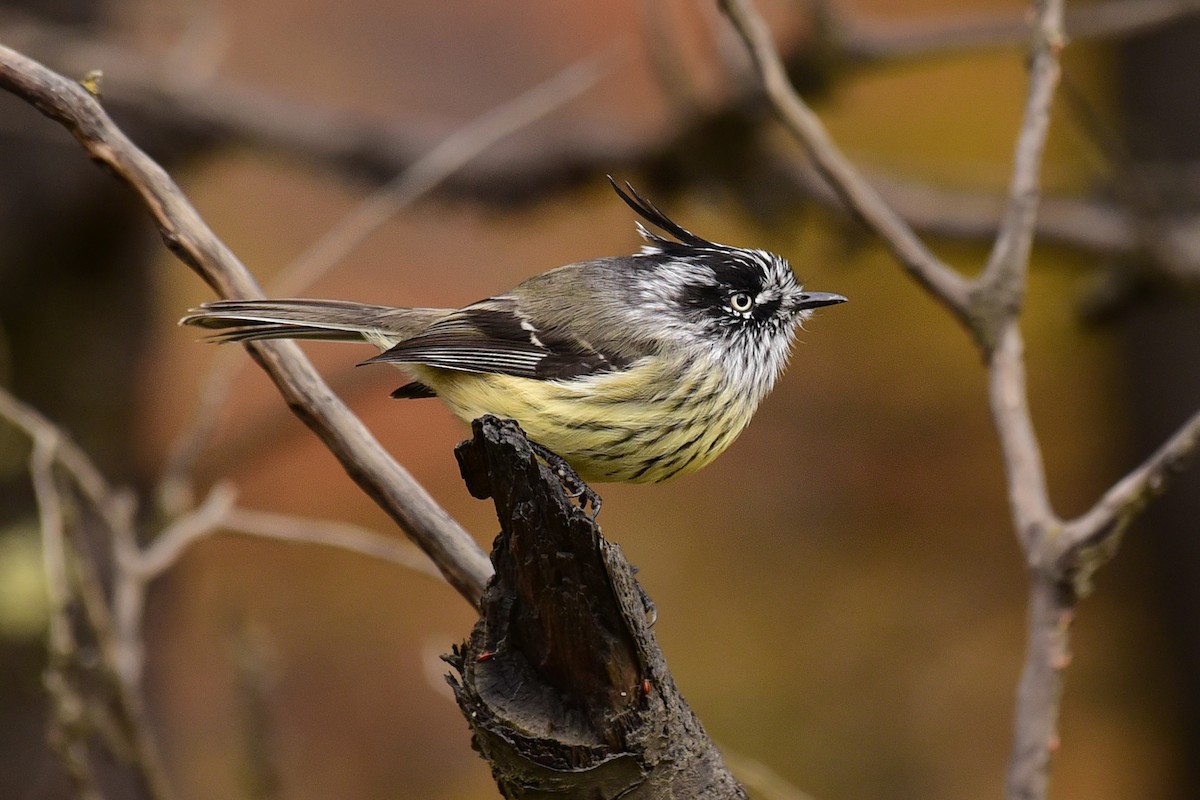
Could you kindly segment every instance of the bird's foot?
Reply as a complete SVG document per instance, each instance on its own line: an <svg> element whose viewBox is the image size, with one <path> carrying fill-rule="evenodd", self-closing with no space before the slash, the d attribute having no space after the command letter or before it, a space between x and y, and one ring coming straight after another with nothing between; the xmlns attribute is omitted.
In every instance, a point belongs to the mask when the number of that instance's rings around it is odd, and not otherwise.
<svg viewBox="0 0 1200 800"><path fill-rule="evenodd" d="M590 505L591 509L589 516L593 521L598 516L602 502L601 497L583 481L573 467L562 457L548 448L533 441L528 442L536 455L547 464L559 479L568 497L572 499L578 499L579 507L586 511Z"/></svg>

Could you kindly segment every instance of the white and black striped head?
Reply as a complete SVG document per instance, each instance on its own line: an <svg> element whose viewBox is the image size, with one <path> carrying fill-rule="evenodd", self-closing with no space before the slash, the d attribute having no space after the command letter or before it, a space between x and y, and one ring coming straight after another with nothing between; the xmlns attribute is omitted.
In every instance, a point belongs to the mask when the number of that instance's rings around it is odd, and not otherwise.
<svg viewBox="0 0 1200 800"><path fill-rule="evenodd" d="M768 251L728 246L706 240L675 223L626 183L627 192L612 182L619 196L644 220L673 238L658 234L639 222L638 229L647 243L637 259L650 262L651 269L639 270L638 301L660 326L671 319L680 334L697 336L727 350L727 354L748 366L755 362L771 373L770 381L784 367L796 326L809 317L815 308L845 302L846 298L838 294L804 291L786 259Z"/></svg>

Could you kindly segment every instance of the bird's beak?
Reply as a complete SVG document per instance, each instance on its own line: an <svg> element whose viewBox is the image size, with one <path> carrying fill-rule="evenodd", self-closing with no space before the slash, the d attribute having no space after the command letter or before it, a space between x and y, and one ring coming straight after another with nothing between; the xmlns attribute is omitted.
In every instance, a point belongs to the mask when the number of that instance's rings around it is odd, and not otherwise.
<svg viewBox="0 0 1200 800"><path fill-rule="evenodd" d="M794 302L794 308L798 310L811 309L824 306L839 304L847 301L847 298L839 294L822 292L803 292L796 296Z"/></svg>

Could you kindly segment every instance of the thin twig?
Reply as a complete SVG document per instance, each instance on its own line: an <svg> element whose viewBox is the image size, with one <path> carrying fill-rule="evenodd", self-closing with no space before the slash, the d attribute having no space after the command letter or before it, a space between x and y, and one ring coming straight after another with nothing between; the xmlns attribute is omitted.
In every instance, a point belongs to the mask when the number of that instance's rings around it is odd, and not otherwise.
<svg viewBox="0 0 1200 800"><path fill-rule="evenodd" d="M1063 31L1063 0L1039 0L1035 22L1029 85L1023 120L1016 144L1006 210L990 256L973 294L977 304L986 306L983 319L976 318L977 333L985 347L994 344L1001 328L1016 318L1024 292L1040 194L1040 170L1049 128L1050 113L1060 76L1059 56L1065 43Z"/></svg>
<svg viewBox="0 0 1200 800"><path fill-rule="evenodd" d="M976 339L988 358L992 415L1001 442L1014 525L1031 569L1027 650L1016 702L1013 743L1006 784L1007 800L1045 800L1048 789L1050 759L1058 744L1057 727L1062 690L1062 673L1069 660L1069 627L1077 597L1073 588L1043 560L1046 545L1061 526L1050 505L1041 454L1031 417L1024 377L1023 345L1018 323L1027 277L1040 191L1040 168L1049 127L1050 111L1060 74L1059 58L1063 47L1063 0L1035 0L1030 78L1024 116L1016 144L1008 205L993 249L973 295Z"/></svg>
<svg viewBox="0 0 1200 800"><path fill-rule="evenodd" d="M51 741L68 773L76 794L84 800L103 800L92 766L87 727L87 702L69 675L78 651L71 618L72 591L67 562L67 541L61 498L54 474L58 445L56 431L27 418L33 425L24 429L33 437L33 450L29 462L30 476L36 499L42 534L42 551L49 606L48 633L49 657L44 682L53 707L53 725ZM0 398L8 399L4 392Z"/></svg>
<svg viewBox="0 0 1200 800"><path fill-rule="evenodd" d="M103 800L91 766L90 736L100 736L114 754L132 765L149 798L168 800L173 796L152 731L141 691L143 651L143 612L148 584L177 561L190 544L221 529L284 542L330 546L385 561L440 579L441 573L411 545L349 524L321 522L233 508L235 494L229 484L217 484L201 506L175 519L144 552L138 551L133 535L132 507L110 488L88 457L55 425L0 387L0 415L33 440L30 473L39 511L50 613L49 622L50 662L45 682L55 708L55 745L81 799ZM88 560L70 559L60 491L54 472L56 465L80 490L84 499L97 511L107 508L115 524L128 529L128 539L108 528L114 551L113 608ZM72 676L81 649L73 633L71 607L80 607L101 654L99 668L116 702L112 707L83 695Z"/></svg>
<svg viewBox="0 0 1200 800"><path fill-rule="evenodd" d="M125 494L112 490L88 457L57 427L0 387L0 415L32 437L31 477L39 510L50 605L50 665L46 684L55 704L60 752L81 796L100 798L91 773L87 742L88 726L99 720L87 721L87 700L74 685L68 667L79 658L79 647L72 631L70 608L77 599L103 655L101 662L126 724L120 728L127 732L128 740L122 742L148 795L156 800L169 800L172 795L142 702L139 684L129 680L131 663L140 656L140 632L131 640L121 636L113 622L101 586L85 559L74 559L74 581L68 565L69 540L64 526L61 496L52 470L59 464L105 523L114 543L126 536L132 541L132 508Z"/></svg>
<svg viewBox="0 0 1200 800"><path fill-rule="evenodd" d="M345 523L325 520L312 520L285 515L234 507L226 515L223 521L224 527L231 533L271 539L285 543L322 545L370 557L436 578L441 574L409 544L365 528Z"/></svg>
<svg viewBox="0 0 1200 800"><path fill-rule="evenodd" d="M68 539L60 488L54 474L62 440L57 429L35 414L19 407L20 426L33 438L33 449L29 463L41 528L43 557L49 603L48 662L44 682L53 707L54 725L51 740L72 782L76 795L87 800L101 800L103 796L95 776L89 739L93 729L95 714L89 712L89 699L81 692L73 675L79 664L79 644L75 636L72 615L76 594L68 565ZM5 416L14 421L12 397L3 394Z"/></svg>
<svg viewBox="0 0 1200 800"><path fill-rule="evenodd" d="M330 390L294 343L248 344L248 348L275 383L295 413L312 428L341 462L347 471L431 558L449 582L474 606L493 568L480 547L373 438L367 429ZM0 46L0 86L22 98L68 129L92 158L104 164L139 195L152 214L168 247L224 297L261 297L259 287L242 264L211 231L163 169L136 147L112 122L93 96L76 83L8 48Z"/></svg>
<svg viewBox="0 0 1200 800"><path fill-rule="evenodd" d="M75 640L69 615L72 593L67 565L65 525L61 499L53 473L58 441L55 431L42 428L29 431L33 434L33 450L29 461L30 475L38 510L42 537L43 560L49 604L49 637L51 660L66 659L75 651Z"/></svg>
<svg viewBox="0 0 1200 800"><path fill-rule="evenodd" d="M436 578L442 575L422 554L407 543L362 527L340 522L319 520L242 508L234 506L236 495L229 484L218 484L202 504L191 513L176 519L129 567L144 581L150 581L175 565L188 549L201 539L223 532L273 540L283 543L326 546L370 557Z"/></svg>
<svg viewBox="0 0 1200 800"><path fill-rule="evenodd" d="M1152 498L1164 491L1170 479L1185 468L1200 445L1200 410L1186 422L1153 454L1108 490L1090 510L1066 524L1055 546L1059 551L1059 559L1077 552L1082 548L1097 544L1100 539L1113 535L1126 525Z"/></svg>
<svg viewBox="0 0 1200 800"><path fill-rule="evenodd" d="M120 725L100 725L109 714L103 712L96 722L100 733L106 733L115 754L123 754L130 763L147 796L153 800L171 800L174 796L146 709L140 683L140 665L144 644L141 631L121 632L110 609L101 583L89 560L77 557L74 561L74 571L83 613L101 651L100 667L115 701L115 712L119 715Z"/></svg>
<svg viewBox="0 0 1200 800"><path fill-rule="evenodd" d="M19 400L0 386L0 416L28 435L35 444L35 455L48 449L53 460L100 518L115 556L118 599L121 591L121 555L130 550L136 551L136 537L134 529L134 507L129 493L112 487L92 461L68 435L34 409ZM94 631L101 642L114 642L113 670L133 686L138 686L127 667L133 662L127 649L128 638L110 627L106 613L102 614L95 604L105 605L104 592L97 587L80 586L78 592L71 592L69 576L64 572L62 576L48 572L52 608L66 596L82 599L85 609L92 602L90 614L98 626ZM65 548L65 535L62 529L61 501L56 486L40 473L35 473L35 494L42 516L43 540L54 563L66 563L65 551L58 554L58 548ZM59 592L69 593L60 597Z"/></svg>
<svg viewBox="0 0 1200 800"><path fill-rule="evenodd" d="M0 385L0 418L6 419L36 442L38 437L53 437L55 461L63 466L72 479L109 526L121 526L129 517L129 504L132 498L126 493L116 491L91 460L73 440L35 409L20 401L5 388Z"/></svg>
<svg viewBox="0 0 1200 800"><path fill-rule="evenodd" d="M231 483L219 482L213 486L206 498L193 510L176 518L127 564L127 568L144 582L148 582L176 564L185 550L198 540L220 529L233 506L237 493Z"/></svg>

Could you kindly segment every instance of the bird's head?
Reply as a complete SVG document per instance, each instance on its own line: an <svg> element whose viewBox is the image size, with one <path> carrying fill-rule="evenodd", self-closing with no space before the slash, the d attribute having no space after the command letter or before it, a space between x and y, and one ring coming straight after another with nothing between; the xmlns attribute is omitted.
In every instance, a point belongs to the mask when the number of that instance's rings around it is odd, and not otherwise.
<svg viewBox="0 0 1200 800"><path fill-rule="evenodd" d="M624 190L613 181L613 189L642 219L664 233L657 233L638 221L638 230L647 243L637 258L646 269L639 269L639 297L659 316L658 324L667 323L684 335L702 336L715 344L741 343L748 357L765 357L772 361L784 362L796 327L810 316L815 308L845 302L846 298L839 294L805 291L785 258L768 251L730 246L706 240L677 224L627 184Z"/></svg>

